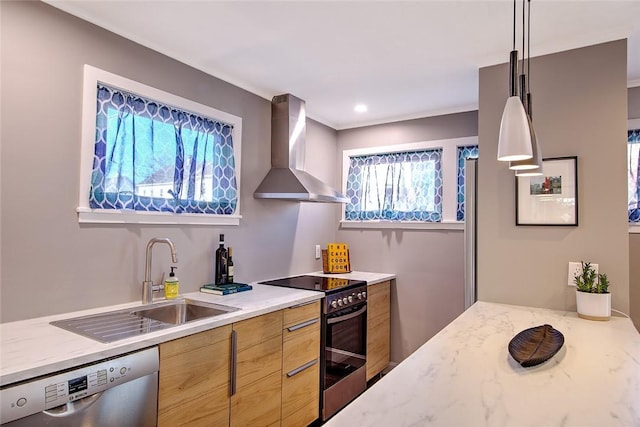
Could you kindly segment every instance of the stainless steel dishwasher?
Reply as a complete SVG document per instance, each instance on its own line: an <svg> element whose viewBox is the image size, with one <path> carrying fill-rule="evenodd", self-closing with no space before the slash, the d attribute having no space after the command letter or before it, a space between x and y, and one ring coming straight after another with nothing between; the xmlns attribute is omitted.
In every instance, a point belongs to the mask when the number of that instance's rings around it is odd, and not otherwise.
<svg viewBox="0 0 640 427"><path fill-rule="evenodd" d="M144 350L105 360L4 387L0 391L0 423L4 426L35 426L96 427L127 426L136 427L157 426L157 403L159 358L157 346Z"/></svg>

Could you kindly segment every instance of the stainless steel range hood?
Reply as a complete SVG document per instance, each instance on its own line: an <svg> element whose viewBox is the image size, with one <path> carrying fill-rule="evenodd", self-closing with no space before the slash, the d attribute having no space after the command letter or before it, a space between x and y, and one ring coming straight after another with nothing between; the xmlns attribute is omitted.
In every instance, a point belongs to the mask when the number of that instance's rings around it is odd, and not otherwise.
<svg viewBox="0 0 640 427"><path fill-rule="evenodd" d="M254 198L276 199L296 201L345 203L349 200L330 186L304 171L306 119L305 104L301 99L289 94L274 96L272 103L271 158L272 167L254 193Z"/></svg>

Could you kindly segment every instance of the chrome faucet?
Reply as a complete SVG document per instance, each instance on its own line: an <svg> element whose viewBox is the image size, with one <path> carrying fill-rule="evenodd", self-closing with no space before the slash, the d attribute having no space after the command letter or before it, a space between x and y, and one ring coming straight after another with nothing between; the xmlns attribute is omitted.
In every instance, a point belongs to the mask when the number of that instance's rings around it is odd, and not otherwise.
<svg viewBox="0 0 640 427"><path fill-rule="evenodd" d="M148 243L146 248L145 269L145 273L144 280L142 284L142 304L148 304L153 303L153 292L161 290L162 284L154 285L151 279L152 248L155 243L166 243L170 248L173 263L177 263L177 256L174 244L169 238L152 238Z"/></svg>

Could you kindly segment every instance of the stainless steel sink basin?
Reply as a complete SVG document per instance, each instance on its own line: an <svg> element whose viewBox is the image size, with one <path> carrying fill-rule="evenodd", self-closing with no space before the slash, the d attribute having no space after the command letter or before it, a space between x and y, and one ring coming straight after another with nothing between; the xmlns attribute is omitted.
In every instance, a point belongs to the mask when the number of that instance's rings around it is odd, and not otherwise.
<svg viewBox="0 0 640 427"><path fill-rule="evenodd" d="M98 314L50 322L55 326L104 343L108 343L165 329L189 322L209 318L239 310L239 308L187 299L176 299L178 300L164 302Z"/></svg>
<svg viewBox="0 0 640 427"><path fill-rule="evenodd" d="M134 315L149 319L171 324L182 324L188 322L219 315L238 310L235 308L185 299L172 302L160 304L156 304L152 307L140 309L132 312Z"/></svg>

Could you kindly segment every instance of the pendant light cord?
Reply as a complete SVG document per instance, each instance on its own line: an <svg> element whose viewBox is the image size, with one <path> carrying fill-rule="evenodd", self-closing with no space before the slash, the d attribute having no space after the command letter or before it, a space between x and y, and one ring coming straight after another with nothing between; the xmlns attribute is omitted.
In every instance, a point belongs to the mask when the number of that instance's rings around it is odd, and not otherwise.
<svg viewBox="0 0 640 427"><path fill-rule="evenodd" d="M525 75L525 60L526 56L525 43L525 4L526 0L523 0L522 19L522 56L522 67L521 74Z"/></svg>
<svg viewBox="0 0 640 427"><path fill-rule="evenodd" d="M527 0L528 6L528 12L527 21L528 19L527 28L527 82L527 93L531 92L530 91L530 83L531 79L530 74L530 4L531 0Z"/></svg>
<svg viewBox="0 0 640 427"><path fill-rule="evenodd" d="M514 0L513 3L513 46L512 50L515 50L516 48L516 0Z"/></svg>

